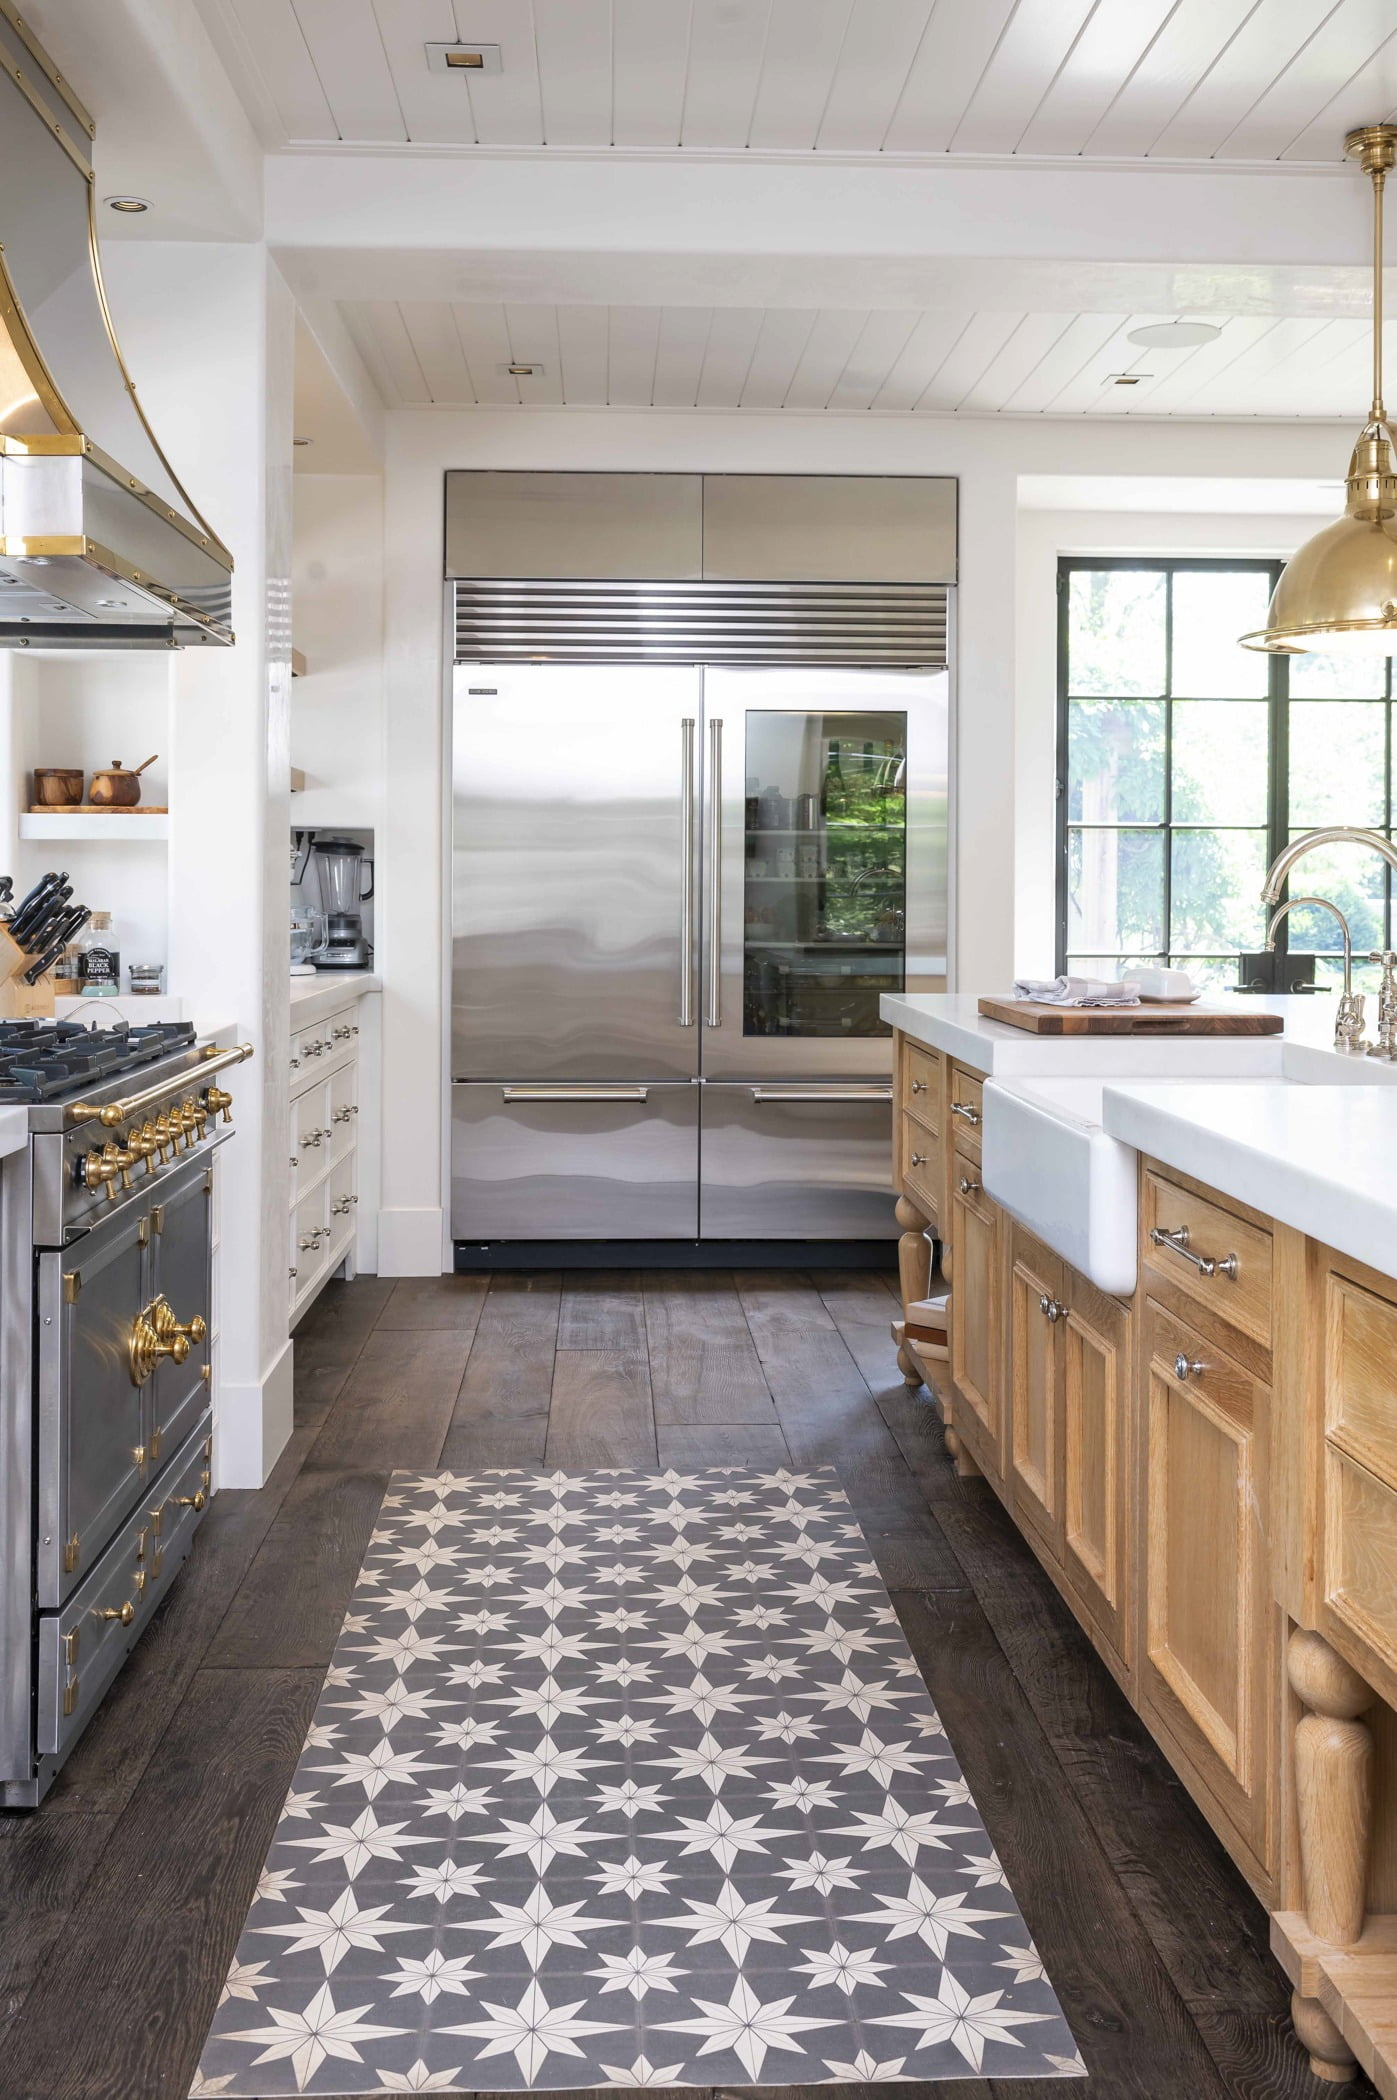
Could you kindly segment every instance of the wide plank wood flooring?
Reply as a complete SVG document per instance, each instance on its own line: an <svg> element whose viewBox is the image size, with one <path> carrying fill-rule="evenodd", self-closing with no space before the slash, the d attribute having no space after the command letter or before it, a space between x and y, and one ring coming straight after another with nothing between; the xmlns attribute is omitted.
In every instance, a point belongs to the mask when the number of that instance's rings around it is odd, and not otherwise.
<svg viewBox="0 0 1397 2100"><path fill-rule="evenodd" d="M330 1284L296 1335L297 1429L265 1488L215 1497L188 1567L39 1812L0 1815L0 2100L183 2100L391 1469L829 1464L840 1472L1083 2052L1100 2100L1307 2100L1371 2088L1318 2086L1289 2030L1286 1984L1266 1948L1266 1920L985 1485L955 1478L927 1395L909 1396L892 1360L893 1280L874 1274L580 1273ZM1044 2100L1038 2082L969 2080L895 2090L966 2100Z"/></svg>

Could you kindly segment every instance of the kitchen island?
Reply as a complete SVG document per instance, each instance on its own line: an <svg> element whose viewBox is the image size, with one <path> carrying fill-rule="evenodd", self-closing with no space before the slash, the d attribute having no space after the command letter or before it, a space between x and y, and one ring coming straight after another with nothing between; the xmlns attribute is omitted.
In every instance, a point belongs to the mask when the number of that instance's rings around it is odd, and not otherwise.
<svg viewBox="0 0 1397 2100"><path fill-rule="evenodd" d="M1298 998L1259 1002L1285 1016L1283 1035L1239 1038L1037 1038L980 1018L974 996L885 998L882 1012L896 1032L896 1159L904 1303L926 1296L932 1235L949 1285L949 1382L939 1402L959 1471L984 1474L1272 1918L1272 1947L1293 1982L1295 2024L1318 2076L1344 2079L1357 2059L1386 2096L1397 2095L1397 1384L1397 1095L1392 1065L1331 1050L1332 1001ZM923 1375L916 1342L899 1333L899 1362L911 1384Z"/></svg>

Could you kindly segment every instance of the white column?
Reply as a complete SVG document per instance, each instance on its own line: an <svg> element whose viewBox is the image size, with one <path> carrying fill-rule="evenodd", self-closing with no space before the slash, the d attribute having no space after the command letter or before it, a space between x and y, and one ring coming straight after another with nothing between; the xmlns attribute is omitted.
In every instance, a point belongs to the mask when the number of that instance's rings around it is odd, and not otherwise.
<svg viewBox="0 0 1397 2100"><path fill-rule="evenodd" d="M384 798L377 870L375 967L382 978L382 1181L378 1273L393 1276L439 1274L445 1265L442 1119L445 1013L450 981L444 907L445 814L449 796L444 715L442 477L449 455L426 467L421 428L410 418L391 416L389 422L384 521L385 573L385 714L383 772L392 789Z"/></svg>
<svg viewBox="0 0 1397 2100"><path fill-rule="evenodd" d="M108 259L113 303L127 356L163 445L194 499L234 555L233 649L188 648L176 660L170 780L170 989L190 1001L202 1026L225 1020L256 1047L254 1061L231 1074L236 1137L221 1153L217 1483L224 1486L260 1485L291 1431L292 1400L287 1283L289 1230L288 985L289 699L293 308L286 286L260 244L127 243Z"/></svg>

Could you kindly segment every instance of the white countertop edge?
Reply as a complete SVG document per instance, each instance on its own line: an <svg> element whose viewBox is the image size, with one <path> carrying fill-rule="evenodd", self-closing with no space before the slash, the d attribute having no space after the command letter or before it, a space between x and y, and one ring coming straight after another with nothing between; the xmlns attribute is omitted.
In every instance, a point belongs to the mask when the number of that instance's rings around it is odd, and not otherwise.
<svg viewBox="0 0 1397 2100"><path fill-rule="evenodd" d="M0 1107L0 1158L8 1157L24 1148L28 1138L28 1110L21 1106Z"/></svg>
<svg viewBox="0 0 1397 2100"><path fill-rule="evenodd" d="M358 1000L362 996L382 990L382 980L372 972L352 971L324 971L313 977L290 977L290 1019L293 1028L304 1026Z"/></svg>
<svg viewBox="0 0 1397 2100"><path fill-rule="evenodd" d="M1141 1152L1386 1275L1397 1275L1397 1187L1389 1167L1397 1146L1397 1098L1388 1089L1345 1086L1267 1086L1229 1087L1210 1103L1208 1087L1107 1086L1102 1100L1106 1132Z"/></svg>

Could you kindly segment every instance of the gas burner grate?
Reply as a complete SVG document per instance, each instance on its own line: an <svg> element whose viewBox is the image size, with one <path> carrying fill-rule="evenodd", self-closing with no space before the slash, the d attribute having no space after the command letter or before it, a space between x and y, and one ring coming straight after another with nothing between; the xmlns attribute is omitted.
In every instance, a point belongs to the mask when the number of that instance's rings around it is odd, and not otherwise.
<svg viewBox="0 0 1397 2100"><path fill-rule="evenodd" d="M108 1028L88 1028L71 1021L12 1021L0 1023L0 1105L19 1105L61 1100L95 1084L147 1066L193 1045L196 1031L191 1023L169 1022L134 1027L121 1021Z"/></svg>

